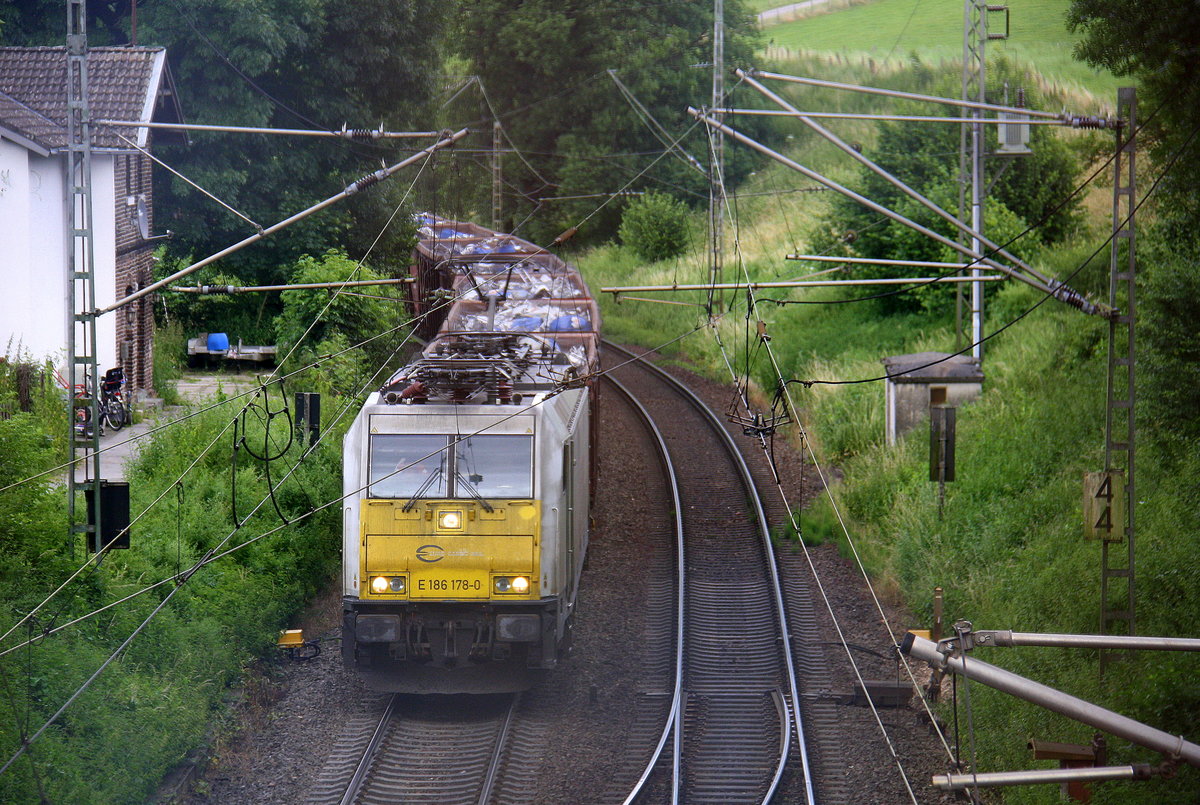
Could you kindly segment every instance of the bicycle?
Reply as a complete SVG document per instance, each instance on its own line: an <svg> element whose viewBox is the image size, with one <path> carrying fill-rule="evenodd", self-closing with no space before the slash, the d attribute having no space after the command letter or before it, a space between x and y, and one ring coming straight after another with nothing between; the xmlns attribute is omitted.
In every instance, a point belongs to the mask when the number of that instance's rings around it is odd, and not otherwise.
<svg viewBox="0 0 1200 805"><path fill-rule="evenodd" d="M100 416L103 425L107 425L114 432L118 431L126 425L131 423L131 413L123 389L126 381L121 367L115 367L107 371L101 384L101 395L99 401Z"/></svg>

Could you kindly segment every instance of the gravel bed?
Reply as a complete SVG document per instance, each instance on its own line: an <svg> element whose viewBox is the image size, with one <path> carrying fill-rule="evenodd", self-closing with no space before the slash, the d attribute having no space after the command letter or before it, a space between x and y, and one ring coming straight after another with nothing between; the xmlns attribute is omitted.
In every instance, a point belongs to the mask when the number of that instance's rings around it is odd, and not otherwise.
<svg viewBox="0 0 1200 805"><path fill-rule="evenodd" d="M629 450L641 438L611 391L602 399L600 461L589 562L582 581L573 653L526 696L530 716L549 725L534 803L603 802L621 760L624 737L633 718L640 654L637 647L647 586L640 569L656 546L649 543L656 515L641 491L659 469ZM348 719L372 710L380 698L341 666L339 641L340 587L335 582L302 618L306 637L321 639L322 655L301 663L282 658L261 664L250 675L235 706L203 754L164 785L158 801L186 803L303 803ZM895 762L869 708L838 704L837 709L843 740L848 803L910 802ZM891 642L859 571L828 545L809 550L813 565L825 585L847 641L887 656ZM947 771L946 754L916 708L880 709L879 713L921 803L957 802L929 787L930 775ZM779 437L775 445L775 462L789 501L808 501L821 490L814 475ZM841 644L827 646L829 698L854 691L854 675ZM718 414L727 409L733 390L679 370ZM896 679L895 661L856 651L865 678ZM769 466L751 439L738 436L758 478L769 477ZM912 624L903 609L886 601L885 611L898 634ZM788 775L780 802L804 802L795 775ZM767 495L769 519L783 523L784 509L778 495ZM838 639L823 603L817 600L817 612L829 641ZM784 557L784 572L810 573L807 560Z"/></svg>

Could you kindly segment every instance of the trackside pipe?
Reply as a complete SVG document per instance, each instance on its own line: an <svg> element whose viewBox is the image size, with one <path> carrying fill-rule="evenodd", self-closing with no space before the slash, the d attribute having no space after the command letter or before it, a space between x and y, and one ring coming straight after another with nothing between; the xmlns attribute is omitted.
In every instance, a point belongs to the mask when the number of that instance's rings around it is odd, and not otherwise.
<svg viewBox="0 0 1200 805"><path fill-rule="evenodd" d="M1182 736L1175 736L1104 708L972 657L968 658L959 653L944 655L936 643L908 632L900 648L903 653L926 662L935 669L961 675L988 686L1161 753L1170 758L1178 758L1195 767L1200 767L1200 745L1186 741Z"/></svg>
<svg viewBox="0 0 1200 805"><path fill-rule="evenodd" d="M964 108L1003 112L1047 118L1063 119L1064 115L1025 108L974 102L957 99L893 90L883 89L796 76L752 69L747 72L755 77L779 80L787 82L912 100L926 101Z"/></svg>
<svg viewBox="0 0 1200 805"><path fill-rule="evenodd" d="M397 285L414 283L414 279L410 277L321 283L298 283L278 285L258 286L212 285L178 287L167 289L174 292L208 295L231 294L254 292L279 291L307 289L336 289L356 287Z"/></svg>
<svg viewBox="0 0 1200 805"><path fill-rule="evenodd" d="M933 776L932 783L934 787L943 790L963 790L975 787L990 787L1035 784L1052 784L1072 782L1091 782L1122 779L1133 780L1148 780L1155 772L1154 767L1142 764L1123 766L1068 769L1044 769L1008 772L981 773L977 774L963 773Z"/></svg>
<svg viewBox="0 0 1200 805"><path fill-rule="evenodd" d="M1055 279L1050 284L1044 283L984 256L971 249L919 224L804 166L726 125L709 117L693 107L688 107L689 114L713 128L717 128L742 143L880 214L906 226L942 244L980 264L993 268L1046 294L1079 308L1084 312L1105 315L1109 314L1107 308L1093 304L1069 289L1069 294L1063 293L1064 287Z"/></svg>
<svg viewBox="0 0 1200 805"><path fill-rule="evenodd" d="M1200 651L1200 639L1128 635L1095 635L1015 632L1008 630L976 630L969 633L974 645L1007 647L1028 646L1133 650Z"/></svg>
<svg viewBox="0 0 1200 805"><path fill-rule="evenodd" d="M106 307L90 312L96 316L114 311L127 304L156 291L194 272L274 233L314 213L348 197L373 184L388 178L396 172L443 148L456 142L468 133L470 129L465 128L447 135L432 145L391 166L361 177L340 192L221 251L201 260Z"/></svg>

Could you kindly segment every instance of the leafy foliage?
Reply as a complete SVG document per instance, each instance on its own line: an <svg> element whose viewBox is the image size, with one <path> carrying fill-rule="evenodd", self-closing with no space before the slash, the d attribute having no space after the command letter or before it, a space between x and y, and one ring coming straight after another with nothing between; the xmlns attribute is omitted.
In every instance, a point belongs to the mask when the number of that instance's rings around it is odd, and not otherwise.
<svg viewBox="0 0 1200 805"><path fill-rule="evenodd" d="M364 342L363 346L325 363L317 371L329 372L334 364L352 368L352 374L372 373L394 356L395 349L402 339L401 326L406 320L400 294L391 286L367 286L337 293L333 290L290 290L282 293L283 310L276 321L281 357L299 346L298 356L303 363L317 356L342 352L352 346ZM320 283L375 280L383 278L365 266L360 266L339 251L330 251L319 259L306 257L297 262L292 275L292 283ZM334 385L336 389L345 392L350 388Z"/></svg>
<svg viewBox="0 0 1200 805"><path fill-rule="evenodd" d="M1178 460L1195 451L1200 441L1200 340L1196 336L1197 303L1200 298L1200 249L1175 250L1165 247L1161 243L1141 261L1147 277L1140 288L1138 337L1142 348L1138 369L1141 388L1142 420L1164 452Z"/></svg>
<svg viewBox="0 0 1200 805"><path fill-rule="evenodd" d="M702 106L711 95L710 70L691 66L711 63L712 7L678 0L633 6L615 0L551 2L544 0L484 0L461 5L455 28L455 47L481 81L510 141L523 153L524 160L506 159L505 171L512 190L505 202L518 222L543 197L609 194L626 188L669 187L675 196L705 199L706 178L679 155L656 158L666 147L659 137L682 138L682 146L701 163L708 163L705 135L686 114L687 105ZM588 225L578 237L585 242L607 239L616 231L620 218L619 206L611 203L592 215L601 199L589 198L549 204L527 235L540 242L588 217ZM752 19L737 0L725 3L727 18L725 54L729 65L747 65L756 33ZM618 78L668 133L657 136L650 131L651 122L630 106L607 71L616 66ZM752 160L731 148L727 173L732 181L747 173Z"/></svg>
<svg viewBox="0 0 1200 805"><path fill-rule="evenodd" d="M627 206L623 215L619 232L622 243L630 248L640 257L648 261L657 261L681 255L688 245L689 227L688 211L686 205L667 195L659 193L650 193L636 199Z"/></svg>
<svg viewBox="0 0 1200 805"><path fill-rule="evenodd" d="M1145 423L1165 454L1179 459L1194 451L1200 434L1200 402L1197 398L1195 324L1200 312L1198 276L1200 263L1200 199L1195 190L1200 178L1200 22L1192 6L1160 0L1127 4L1117 0L1074 0L1067 16L1072 29L1083 35L1075 53L1090 63L1138 80L1139 149L1149 143L1151 158L1161 176L1154 207L1155 225L1138 263L1145 292L1138 337L1144 346L1139 363L1148 393L1141 398Z"/></svg>
<svg viewBox="0 0 1200 805"><path fill-rule="evenodd" d="M989 190L984 207L984 232L1000 246L1034 228L1010 246L1009 250L1028 259L1043 244L1059 244L1076 230L1080 221L1080 199L1062 203L1074 188L1079 165L1069 147L1045 127L1033 126L1030 138L1031 155L988 159L984 181ZM957 214L960 189L958 174L959 126L935 123L881 122L876 145L863 153L886 171L952 214ZM963 262L960 253L841 195L834 198L828 216L815 236L815 247L862 257L932 261ZM853 189L870 199L951 240L958 240L958 232L952 225L911 198L881 176L863 167ZM887 297L886 309L911 309L919 304L931 309L945 304L954 289L944 285L923 288L914 293ZM989 81L997 86L1005 82L1032 83L1031 76L1017 74L1012 67L1000 61L989 70ZM855 270L859 276L895 276L895 269L861 268ZM1028 105L1037 108L1041 99L1031 92ZM947 87L933 85L934 91L956 94Z"/></svg>
<svg viewBox="0 0 1200 805"><path fill-rule="evenodd" d="M133 548L108 555L100 567L83 574L32 621L5 640L4 648L170 578L214 548L242 546L233 554L197 571L182 587L169 583L0 659L5 694L0 702L0 744L6 757L20 745L20 736L40 727L171 591L173 596L129 647L0 780L0 801L13 802L137 803L147 801L166 772L202 740L229 687L252 659L272 653L275 634L331 576L337 563L337 508L315 511L317 505L339 498L340 454L336 432L283 481L286 470L298 462L298 444L277 462L271 475L279 507L293 523L282 529L267 495L267 471L264 463L241 456L231 483L236 486L242 527L233 525L228 424L236 408L225 405L180 422L144 447L128 474L132 492ZM0 614L0 633L57 587L84 559L68 550L61 489L53 488L52 478L0 494ZM54 461L57 452L34 413L0 419L0 487ZM277 417L270 429L252 410L246 420L248 442L284 448L290 423ZM278 397L258 405L278 408Z"/></svg>

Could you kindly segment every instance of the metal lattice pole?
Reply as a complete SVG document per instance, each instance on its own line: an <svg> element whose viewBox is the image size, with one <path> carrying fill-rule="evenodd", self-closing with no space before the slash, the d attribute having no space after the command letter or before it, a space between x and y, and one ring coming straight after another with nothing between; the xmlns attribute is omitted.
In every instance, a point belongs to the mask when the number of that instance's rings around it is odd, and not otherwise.
<svg viewBox="0 0 1200 805"><path fill-rule="evenodd" d="M68 289L67 364L71 470L68 474L68 515L70 536L79 533L90 534L89 545L94 551L100 548L102 514L101 509L99 435L101 426L98 401L98 358L91 180L91 126L88 102L88 49L86 33L86 0L67 0L66 70L68 157L65 178L65 188L71 223L67 254ZM81 489L92 494L91 524L76 524L77 493ZM80 429L76 425L81 407L89 412L87 424ZM73 391L82 383L86 396L77 400ZM84 467L84 479L78 479L76 459Z"/></svg>
<svg viewBox="0 0 1200 805"><path fill-rule="evenodd" d="M1112 216L1113 236L1110 254L1109 306L1121 312L1109 320L1105 439L1105 473L1124 475L1124 522L1113 522L1114 537L1102 539L1101 608L1101 634L1132 635L1136 633L1135 610L1135 395L1136 247L1134 213L1136 201L1136 92L1132 87L1118 90L1117 116L1126 123L1117 133ZM1112 650L1102 650L1100 656L1101 672L1118 654ZM1122 541L1126 550L1120 551Z"/></svg>
<svg viewBox="0 0 1200 805"><path fill-rule="evenodd" d="M710 257L710 283L716 285L721 279L723 268L724 162L724 137L722 131L710 129L709 135L711 144L709 213L711 242ZM719 110L724 107L724 0L714 0L713 74L712 79L712 113L719 121L722 117ZM710 290L708 296L708 311L712 315L714 291Z"/></svg>

